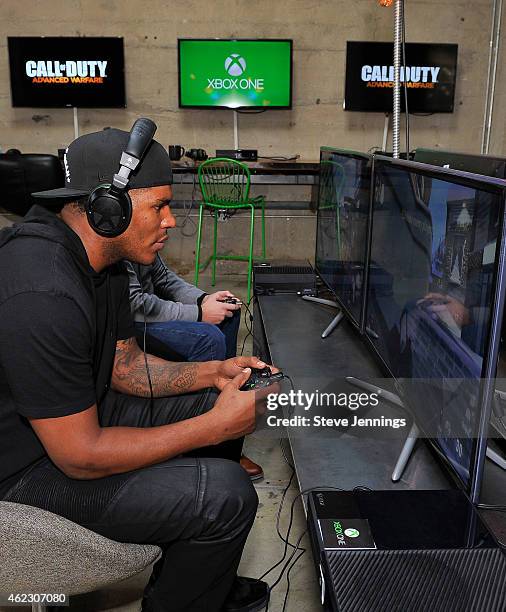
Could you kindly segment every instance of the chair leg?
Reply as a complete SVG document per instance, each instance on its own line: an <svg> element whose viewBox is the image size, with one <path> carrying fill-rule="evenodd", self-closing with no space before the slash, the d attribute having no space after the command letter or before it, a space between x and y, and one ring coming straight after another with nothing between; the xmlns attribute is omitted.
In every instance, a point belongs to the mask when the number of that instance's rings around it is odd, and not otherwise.
<svg viewBox="0 0 506 612"><path fill-rule="evenodd" d="M217 235L218 215L218 211L215 211L214 218L214 229L213 246L212 269L212 281L211 283L214 288L215 285L216 269L217 247Z"/></svg>
<svg viewBox="0 0 506 612"><path fill-rule="evenodd" d="M194 282L195 286L198 286L199 273L200 259L201 237L202 230L203 216L203 205L200 205L199 214L199 219L198 226L196 247L195 260L195 269Z"/></svg>
<svg viewBox="0 0 506 612"><path fill-rule="evenodd" d="M250 240L250 243L248 265L248 275L247 298L247 302L249 305L251 298L251 291L252 271L254 240L255 209L253 205L251 208Z"/></svg>
<svg viewBox="0 0 506 612"><path fill-rule="evenodd" d="M262 258L265 259L266 257L266 251L265 230L265 202L262 202L262 208L261 212L262 216Z"/></svg>

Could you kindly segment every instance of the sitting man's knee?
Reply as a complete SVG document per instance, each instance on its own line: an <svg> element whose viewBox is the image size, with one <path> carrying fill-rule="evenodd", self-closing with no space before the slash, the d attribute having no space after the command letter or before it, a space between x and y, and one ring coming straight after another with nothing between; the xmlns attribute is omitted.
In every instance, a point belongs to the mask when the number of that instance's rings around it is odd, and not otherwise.
<svg viewBox="0 0 506 612"><path fill-rule="evenodd" d="M206 335L206 339L207 343L211 345L213 352L216 356L214 358L218 360L224 360L226 356L226 341L225 336L221 330L215 325L207 323L203 323L202 325Z"/></svg>
<svg viewBox="0 0 506 612"><path fill-rule="evenodd" d="M253 520L258 506L258 497L249 477L239 463L221 459L206 459L206 466L208 473L208 488L209 498L213 498L213 514L217 520L233 521L237 519L244 521Z"/></svg>

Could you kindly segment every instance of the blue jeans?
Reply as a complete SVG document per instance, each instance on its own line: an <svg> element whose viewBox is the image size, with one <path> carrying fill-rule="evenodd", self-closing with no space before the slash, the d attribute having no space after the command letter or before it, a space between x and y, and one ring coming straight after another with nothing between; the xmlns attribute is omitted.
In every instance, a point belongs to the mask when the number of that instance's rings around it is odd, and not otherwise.
<svg viewBox="0 0 506 612"><path fill-rule="evenodd" d="M184 361L200 361L221 360L235 356L237 348L237 338L240 321L240 309L231 317L226 319L218 326L209 323L182 321L173 321L146 323L146 334L148 339L153 338L179 355ZM144 323L135 322L138 338L142 336L144 329Z"/></svg>

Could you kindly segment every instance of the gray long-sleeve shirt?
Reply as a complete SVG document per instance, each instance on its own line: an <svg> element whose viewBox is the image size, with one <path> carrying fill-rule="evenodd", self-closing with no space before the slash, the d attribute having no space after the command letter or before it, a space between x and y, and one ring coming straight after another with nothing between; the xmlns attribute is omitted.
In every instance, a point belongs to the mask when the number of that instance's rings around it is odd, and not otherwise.
<svg viewBox="0 0 506 612"><path fill-rule="evenodd" d="M205 293L201 290L182 279L165 265L158 255L155 262L149 266L125 262L129 276L130 300L132 312L135 322L144 322L144 311L146 320L149 323L175 320L198 321L199 311L197 300Z"/></svg>

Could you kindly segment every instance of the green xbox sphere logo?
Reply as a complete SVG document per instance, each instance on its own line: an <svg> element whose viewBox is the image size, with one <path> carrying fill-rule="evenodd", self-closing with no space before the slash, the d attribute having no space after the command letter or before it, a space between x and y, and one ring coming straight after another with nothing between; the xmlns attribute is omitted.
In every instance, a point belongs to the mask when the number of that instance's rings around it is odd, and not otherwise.
<svg viewBox="0 0 506 612"><path fill-rule="evenodd" d="M246 62L244 58L238 54L231 54L225 61L225 69L230 76L238 76L242 75L246 68Z"/></svg>
<svg viewBox="0 0 506 612"><path fill-rule="evenodd" d="M349 528L344 530L344 533L347 537L354 538L358 537L360 534L358 530L354 528Z"/></svg>

